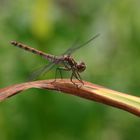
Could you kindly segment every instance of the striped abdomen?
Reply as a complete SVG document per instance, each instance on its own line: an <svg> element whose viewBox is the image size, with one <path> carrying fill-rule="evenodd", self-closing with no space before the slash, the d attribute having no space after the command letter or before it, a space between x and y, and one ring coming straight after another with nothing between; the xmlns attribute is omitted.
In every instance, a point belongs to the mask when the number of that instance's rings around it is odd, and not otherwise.
<svg viewBox="0 0 140 140"><path fill-rule="evenodd" d="M41 56L49 60L50 61L55 62L53 61L57 60L57 57L53 56L55 55L48 54L33 48L18 42L14 41L12 41L11 44L20 48L24 49L25 50L33 53Z"/></svg>

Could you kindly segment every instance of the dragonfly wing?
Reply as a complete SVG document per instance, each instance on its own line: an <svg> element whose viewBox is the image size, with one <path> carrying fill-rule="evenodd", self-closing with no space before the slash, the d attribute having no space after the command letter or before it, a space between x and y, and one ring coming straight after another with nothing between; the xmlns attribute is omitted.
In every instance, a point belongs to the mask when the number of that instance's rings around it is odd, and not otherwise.
<svg viewBox="0 0 140 140"><path fill-rule="evenodd" d="M85 42L80 45L75 47L75 46L72 47L66 50L64 53L65 54L71 55L72 53L82 47L87 45L88 44L100 35L101 34L98 34L94 36Z"/></svg>
<svg viewBox="0 0 140 140"><path fill-rule="evenodd" d="M62 56L69 53L70 51L71 53L72 48L74 48L78 42L79 40L80 39L76 39L72 45L70 45L72 46L68 48L62 55Z"/></svg>
<svg viewBox="0 0 140 140"><path fill-rule="evenodd" d="M42 67L33 73L32 73L30 77L29 75L29 81L34 80L40 75L44 74L45 73L51 69L55 66L57 62L55 63L50 62L49 64L44 66L45 67ZM99 36L99 34L98 34L94 36L82 44L76 47L75 47L78 41L77 39L72 46L73 47L68 48L62 55L62 56L66 54L69 55L71 55L73 52L86 45ZM59 60L58 63L60 63Z"/></svg>
<svg viewBox="0 0 140 140"><path fill-rule="evenodd" d="M43 67L42 67L36 71L32 73L29 77L29 81L35 80L38 76L43 74L47 72L55 66L55 63L51 63L50 61L50 63L46 65Z"/></svg>

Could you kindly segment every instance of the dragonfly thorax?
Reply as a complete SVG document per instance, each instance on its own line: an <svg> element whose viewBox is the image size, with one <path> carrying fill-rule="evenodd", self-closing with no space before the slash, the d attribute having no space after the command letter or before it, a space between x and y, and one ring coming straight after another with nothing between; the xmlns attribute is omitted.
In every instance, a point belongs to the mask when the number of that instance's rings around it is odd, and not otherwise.
<svg viewBox="0 0 140 140"><path fill-rule="evenodd" d="M76 66L78 71L79 72L83 72L86 68L86 66L84 62L78 62Z"/></svg>
<svg viewBox="0 0 140 140"><path fill-rule="evenodd" d="M63 57L65 61L68 61L73 58L69 55L64 55Z"/></svg>
<svg viewBox="0 0 140 140"><path fill-rule="evenodd" d="M64 59L70 67L78 71L79 72L83 72L86 68L86 66L84 62L78 62L78 63L69 55L64 55Z"/></svg>

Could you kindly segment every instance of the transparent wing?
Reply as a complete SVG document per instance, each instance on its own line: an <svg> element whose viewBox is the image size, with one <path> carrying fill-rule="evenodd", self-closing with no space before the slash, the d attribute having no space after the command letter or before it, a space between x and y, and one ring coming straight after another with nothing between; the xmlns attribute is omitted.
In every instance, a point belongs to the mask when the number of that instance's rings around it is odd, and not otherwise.
<svg viewBox="0 0 140 140"><path fill-rule="evenodd" d="M82 47L87 45L88 44L100 35L101 34L98 34L94 36L82 44L78 46L74 47L76 46L74 46L66 50L64 53L65 54L71 55L72 53Z"/></svg>
<svg viewBox="0 0 140 140"><path fill-rule="evenodd" d="M65 52L61 54L62 56L66 54L68 54L68 52L69 52L73 49L71 48L75 48L75 47L78 43L79 39L76 39L71 46L71 47L68 48Z"/></svg>
<svg viewBox="0 0 140 140"><path fill-rule="evenodd" d="M51 62L48 64L43 67L42 67L36 71L34 72L30 75L28 80L30 81L34 80L40 75L42 75L52 69L55 65L56 64Z"/></svg>
<svg viewBox="0 0 140 140"><path fill-rule="evenodd" d="M53 68L56 64L57 63L50 62L50 63L38 69L31 74L28 79L30 81L34 80L40 75L44 75L42 74L46 73ZM67 51L71 49L70 48L74 47L77 43L78 41L79 40L75 40L75 41L71 47L66 51L62 54L62 56L66 54Z"/></svg>
<svg viewBox="0 0 140 140"><path fill-rule="evenodd" d="M51 69L56 65L56 63L50 62L50 63L46 65L43 67L42 67L33 73L32 73L30 77L29 75L29 80L32 81L30 80L35 80L38 76L43 74L47 72ZM64 54L70 55L75 51L82 47L86 45L99 36L99 34L98 34L94 36L82 44L76 47L74 46L77 44L78 40L76 40L72 46L73 47L68 48L62 55L66 55Z"/></svg>

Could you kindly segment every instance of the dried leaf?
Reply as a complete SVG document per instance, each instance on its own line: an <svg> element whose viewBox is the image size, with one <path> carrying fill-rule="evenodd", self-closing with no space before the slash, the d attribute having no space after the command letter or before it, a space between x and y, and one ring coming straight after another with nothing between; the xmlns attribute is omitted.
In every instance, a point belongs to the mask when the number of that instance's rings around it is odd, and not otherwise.
<svg viewBox="0 0 140 140"><path fill-rule="evenodd" d="M81 83L78 83L77 79L73 82L77 82L79 85L79 87L75 85L68 79L58 79L54 82L53 83L54 79L52 80L45 80L29 82L14 85L4 88L0 89L0 101L2 101L14 95L30 88L39 88L43 89L56 90L60 92L71 94L77 96L98 102L108 105L118 108L122 109L131 113L135 115L140 116L140 98L135 96L130 95L112 90L105 88L101 86L97 85L84 81L84 85L80 85Z"/></svg>

